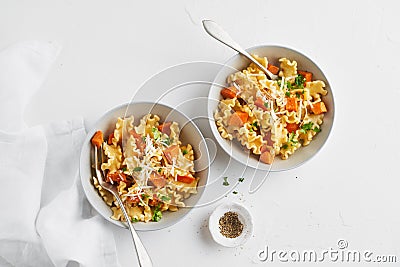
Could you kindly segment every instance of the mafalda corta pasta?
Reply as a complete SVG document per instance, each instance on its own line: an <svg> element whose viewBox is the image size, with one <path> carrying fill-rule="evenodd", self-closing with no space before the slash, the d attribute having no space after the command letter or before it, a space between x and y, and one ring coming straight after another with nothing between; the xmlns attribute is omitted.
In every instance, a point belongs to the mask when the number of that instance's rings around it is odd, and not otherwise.
<svg viewBox="0 0 400 267"><path fill-rule="evenodd" d="M322 99L327 93L324 82L319 80L313 80L313 73L297 69L297 62L284 58L279 59L280 67L269 64L267 58L253 55L255 59L273 73L280 77L276 80L271 80L252 62L247 68L228 76L227 81L229 86L221 90L222 98L214 115L217 128L221 136L226 139L239 141L243 147L259 157L260 162L272 164L274 157L279 155L284 161L299 148L308 145L316 134L320 132L324 114L328 110Z"/></svg>
<svg viewBox="0 0 400 267"><path fill-rule="evenodd" d="M117 185L119 195L125 206L130 219L134 222L139 221L147 222L152 221L159 221L162 217L162 211L176 211L180 208L185 206L184 200L197 193L197 185L199 178L195 177L194 164L194 153L191 144L182 144L179 138L180 128L176 122L160 122L160 118L156 115L149 114L140 119L138 126L134 126L134 117L118 118L114 130L104 142L102 134L99 130L92 139L92 143L100 143L107 160L101 164L101 168L105 174L106 182ZM113 219L122 221L126 220L114 196L101 187L96 177L93 177L93 184L107 205L111 207Z"/></svg>

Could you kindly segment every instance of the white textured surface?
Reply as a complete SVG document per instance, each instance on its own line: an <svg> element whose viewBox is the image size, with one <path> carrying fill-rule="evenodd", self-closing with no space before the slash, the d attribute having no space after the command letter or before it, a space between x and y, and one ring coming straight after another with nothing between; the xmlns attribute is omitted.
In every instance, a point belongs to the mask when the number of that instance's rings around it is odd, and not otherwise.
<svg viewBox="0 0 400 267"><path fill-rule="evenodd" d="M370 250L376 254L400 256L399 180L398 167L400 156L400 144L398 140L400 121L398 114L400 87L398 80L400 53L398 1L188 1L151 1L147 2L91 0L87 1L66 0L12 1L0 1L0 49L20 40L34 39L60 42L63 49L46 82L26 110L25 117L30 125L82 116L91 122L112 107L128 101L133 93L147 78L166 67L184 62L201 60L223 62L235 53L208 37L201 27L202 18L214 19L245 47L261 44L274 44L287 45L307 54L321 66L329 77L336 101L336 117L332 135L321 152L308 163L294 170L271 174L259 192L253 195L247 195L244 184L240 184L237 195L229 194L229 199L241 202L248 207L254 218L254 236L245 246L233 249L223 248L212 241L206 226L209 214L217 204L197 209L175 226L160 231L139 233L156 266L182 265L190 260L192 266L217 265L247 266L257 261L257 253L267 245L270 249L297 250L312 249L319 251L336 246L338 239L346 239L353 250ZM110 224L116 235L122 266L134 266L136 261L129 233ZM228 176L234 180L235 170L229 170ZM295 262L293 266L309 266Z"/></svg>

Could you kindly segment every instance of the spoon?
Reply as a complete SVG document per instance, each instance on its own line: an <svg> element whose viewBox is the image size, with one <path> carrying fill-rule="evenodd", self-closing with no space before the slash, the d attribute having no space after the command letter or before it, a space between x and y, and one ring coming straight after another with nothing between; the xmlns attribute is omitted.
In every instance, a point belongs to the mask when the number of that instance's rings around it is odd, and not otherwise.
<svg viewBox="0 0 400 267"><path fill-rule="evenodd" d="M228 33L221 28L218 24L211 20L203 20L202 22L205 30L209 35L241 54L247 58L252 62L266 74L269 78L274 80L278 78L278 76L273 74L266 68L256 60L246 51L230 37Z"/></svg>

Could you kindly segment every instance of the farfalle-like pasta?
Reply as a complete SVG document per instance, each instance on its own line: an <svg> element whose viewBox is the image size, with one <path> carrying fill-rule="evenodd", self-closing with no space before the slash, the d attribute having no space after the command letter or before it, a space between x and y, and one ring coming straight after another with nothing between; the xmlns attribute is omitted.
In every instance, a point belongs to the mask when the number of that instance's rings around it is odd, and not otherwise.
<svg viewBox="0 0 400 267"><path fill-rule="evenodd" d="M124 205L131 220L147 222L152 221L159 221L162 217L162 211L176 211L180 208L185 206L184 200L197 192L198 179L195 175L194 166L195 155L191 144L182 145L179 136L181 131L177 122L168 122L160 123L160 118L156 115L148 114L142 118L137 126L133 125L134 117L117 118L115 129L103 144L102 148L108 160L103 163L101 167L105 174L107 182L118 185L118 193ZM119 206L114 197L100 186L96 178L93 178L93 185L98 190L99 194L112 209L112 219L124 221L125 219Z"/></svg>
<svg viewBox="0 0 400 267"><path fill-rule="evenodd" d="M298 70L297 62L284 58L279 59L279 67L271 65L266 57L253 56L256 60L275 74L279 74L279 80L270 80L253 62L247 68L228 76L227 81L229 86L221 90L222 97L214 114L215 122L218 130L223 138L231 140L236 139L247 149L255 155L260 155L260 161L271 164L276 155L280 155L282 159L286 159L302 146L306 146L321 129L324 114L327 109L322 99L327 93L324 82L319 80L312 80L312 72Z"/></svg>

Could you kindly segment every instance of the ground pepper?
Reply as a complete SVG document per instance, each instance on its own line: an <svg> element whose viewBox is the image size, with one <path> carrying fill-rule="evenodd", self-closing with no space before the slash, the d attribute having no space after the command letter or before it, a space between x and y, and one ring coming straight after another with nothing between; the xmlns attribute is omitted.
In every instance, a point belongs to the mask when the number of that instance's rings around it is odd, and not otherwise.
<svg viewBox="0 0 400 267"><path fill-rule="evenodd" d="M224 214L219 220L219 227L221 234L228 238L235 238L241 235L242 232L244 227L243 223L239 220L239 217L237 213L229 211Z"/></svg>

